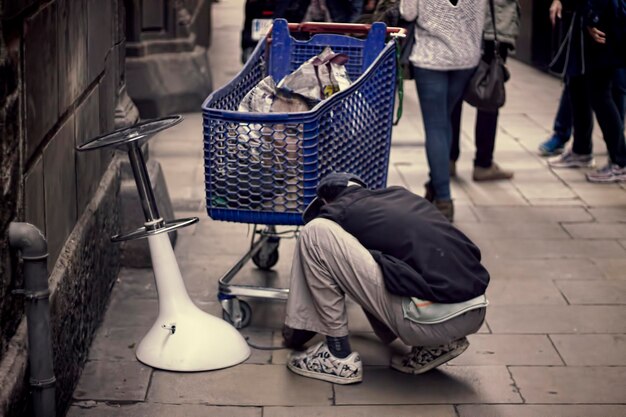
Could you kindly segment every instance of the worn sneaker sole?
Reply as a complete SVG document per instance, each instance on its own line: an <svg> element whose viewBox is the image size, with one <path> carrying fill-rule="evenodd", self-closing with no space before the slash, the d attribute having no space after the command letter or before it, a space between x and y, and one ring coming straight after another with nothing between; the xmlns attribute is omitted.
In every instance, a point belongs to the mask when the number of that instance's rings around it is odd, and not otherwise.
<svg viewBox="0 0 626 417"><path fill-rule="evenodd" d="M551 163L549 161L548 165L552 168L562 169L571 168L594 168L595 166L595 162L596 161L592 160L588 162L577 161L561 164L557 162Z"/></svg>
<svg viewBox="0 0 626 417"><path fill-rule="evenodd" d="M626 182L626 175L622 175L607 177L597 177L589 175L585 176L589 182L594 183L601 183L606 184L620 182Z"/></svg>
<svg viewBox="0 0 626 417"><path fill-rule="evenodd" d="M469 347L469 343L466 343L432 361L420 368L407 367L402 365L401 362L397 363L393 363L395 358L392 358L391 367L394 369L403 373L416 375L424 373L433 369L453 359L461 354ZM402 356L399 356L398 359L402 359Z"/></svg>
<svg viewBox="0 0 626 417"><path fill-rule="evenodd" d="M288 369L297 374L302 376L311 378L342 385L354 384L357 383L362 382L363 377L362 373L356 377L351 378L335 376L318 372L310 371L299 368L294 366L290 363L287 364Z"/></svg>

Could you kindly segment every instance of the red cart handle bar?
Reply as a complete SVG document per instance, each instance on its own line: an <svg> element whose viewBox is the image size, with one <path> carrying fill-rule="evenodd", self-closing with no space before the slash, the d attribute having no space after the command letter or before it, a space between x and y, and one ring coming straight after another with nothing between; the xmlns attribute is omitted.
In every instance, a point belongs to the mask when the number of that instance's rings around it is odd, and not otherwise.
<svg viewBox="0 0 626 417"><path fill-rule="evenodd" d="M335 23L313 22L305 22L303 23L288 23L289 31L294 32L323 33L350 34L361 33L366 34L370 31L372 24ZM387 27L386 34L394 36L405 37L407 33L406 29L398 27Z"/></svg>

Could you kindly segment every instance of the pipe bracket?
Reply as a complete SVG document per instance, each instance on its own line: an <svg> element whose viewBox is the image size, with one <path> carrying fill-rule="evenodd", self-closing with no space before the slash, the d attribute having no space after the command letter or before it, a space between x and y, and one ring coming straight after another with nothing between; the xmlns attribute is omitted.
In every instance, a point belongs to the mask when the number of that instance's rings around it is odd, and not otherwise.
<svg viewBox="0 0 626 417"><path fill-rule="evenodd" d="M38 291L28 291L24 289L16 289L11 292L16 295L23 295L26 300L33 301L37 301L41 299L48 299L50 295L50 290L46 289Z"/></svg>
<svg viewBox="0 0 626 417"><path fill-rule="evenodd" d="M51 387L55 385L56 379L53 375L51 378L45 379L37 379L31 378L30 377L29 382L32 387L44 389L45 388Z"/></svg>
<svg viewBox="0 0 626 417"><path fill-rule="evenodd" d="M50 253L45 253L45 254L38 256L25 256L23 255L21 256L23 260L35 261L40 260L44 260L48 258L49 254Z"/></svg>

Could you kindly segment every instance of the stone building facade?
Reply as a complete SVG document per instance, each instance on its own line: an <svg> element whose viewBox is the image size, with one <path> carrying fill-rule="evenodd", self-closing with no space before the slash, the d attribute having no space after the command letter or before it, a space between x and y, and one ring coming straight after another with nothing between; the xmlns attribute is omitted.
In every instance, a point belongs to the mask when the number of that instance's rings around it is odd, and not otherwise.
<svg viewBox="0 0 626 417"><path fill-rule="evenodd" d="M125 52L124 7L122 0L0 0L0 245L0 415L15 416L28 415L28 390L26 334L23 298L12 292L23 285L18 256L9 250L7 228L11 221L26 221L38 227L48 237L48 266L51 295L51 318L57 392L58 415L62 415L82 368L93 333L106 307L110 290L119 269L119 248L108 239L119 230L119 159L109 150L78 154L74 148L93 137L115 128L115 110L123 90Z"/></svg>
<svg viewBox="0 0 626 417"><path fill-rule="evenodd" d="M29 416L26 332L23 298L13 292L24 285L19 257L8 246L7 226L14 221L28 222L38 227L47 238L52 332L58 415L64 414L86 358L93 335L103 316L110 292L121 263L134 266L148 266L147 246L143 240L128 246L112 244L109 238L120 231L140 226L143 217L125 154L106 150L78 153L75 148L98 135L135 122L139 119L186 111L197 111L211 88L206 52L210 39L210 0L0 0L0 416ZM148 147L144 146L154 187L164 216L172 218L171 203L157 162L149 160ZM159 80L171 80L171 89L158 89ZM127 93L130 89L140 104L139 111Z"/></svg>

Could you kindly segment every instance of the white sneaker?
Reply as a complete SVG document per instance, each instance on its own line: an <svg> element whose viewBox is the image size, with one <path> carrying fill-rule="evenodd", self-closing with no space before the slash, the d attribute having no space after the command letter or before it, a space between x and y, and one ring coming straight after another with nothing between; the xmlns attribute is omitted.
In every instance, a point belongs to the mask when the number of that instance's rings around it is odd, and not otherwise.
<svg viewBox="0 0 626 417"><path fill-rule="evenodd" d="M357 383L362 381L363 373L362 363L358 352L353 352L345 358L338 358L332 355L325 342L320 342L304 352L293 352L288 359L287 366L291 371L302 376L312 378L343 385Z"/></svg>
<svg viewBox="0 0 626 417"><path fill-rule="evenodd" d="M391 367L401 372L414 375L424 373L441 365L449 361L463 353L469 346L469 341L464 337L445 345L430 348L424 347L413 347L409 354L402 356L397 355L392 358Z"/></svg>
<svg viewBox="0 0 626 417"><path fill-rule="evenodd" d="M586 155L580 155L575 153L571 150L569 150L564 153L558 157L549 160L548 163L550 167L555 168L593 168L595 165L595 161L592 154Z"/></svg>
<svg viewBox="0 0 626 417"><path fill-rule="evenodd" d="M626 181L626 167L621 167L615 164L609 163L602 168L592 172L586 173L587 181L595 183L609 183Z"/></svg>

